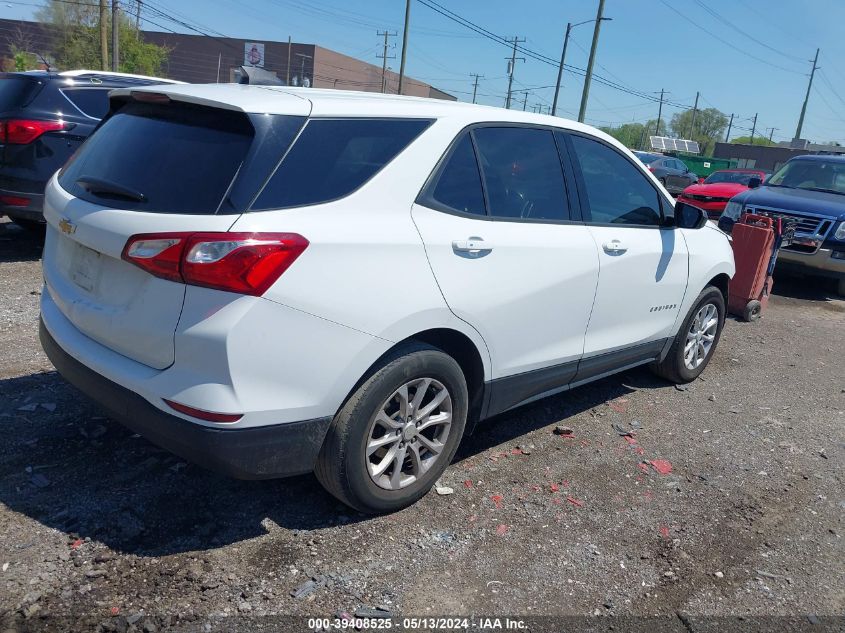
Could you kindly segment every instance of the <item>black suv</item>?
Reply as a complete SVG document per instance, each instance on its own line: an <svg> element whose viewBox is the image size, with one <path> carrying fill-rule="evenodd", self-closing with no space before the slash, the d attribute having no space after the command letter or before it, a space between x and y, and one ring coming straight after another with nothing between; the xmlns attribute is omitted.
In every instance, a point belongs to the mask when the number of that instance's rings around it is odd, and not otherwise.
<svg viewBox="0 0 845 633"><path fill-rule="evenodd" d="M174 82L169 80L108 72L79 70L58 73L41 71L0 73L0 217L7 215L15 222L28 228L35 228L43 223L42 209L44 188L49 179L66 161L95 128L109 108L108 93L111 89Z"/></svg>

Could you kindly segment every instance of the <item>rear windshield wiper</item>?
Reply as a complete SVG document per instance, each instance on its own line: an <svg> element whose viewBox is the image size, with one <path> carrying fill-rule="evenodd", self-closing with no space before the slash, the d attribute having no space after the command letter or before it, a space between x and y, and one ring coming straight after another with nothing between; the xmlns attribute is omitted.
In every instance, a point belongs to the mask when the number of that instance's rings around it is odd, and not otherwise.
<svg viewBox="0 0 845 633"><path fill-rule="evenodd" d="M76 180L76 184L78 184L88 192L97 195L111 196L139 202L145 202L146 196L139 191L109 180L90 176L82 176Z"/></svg>

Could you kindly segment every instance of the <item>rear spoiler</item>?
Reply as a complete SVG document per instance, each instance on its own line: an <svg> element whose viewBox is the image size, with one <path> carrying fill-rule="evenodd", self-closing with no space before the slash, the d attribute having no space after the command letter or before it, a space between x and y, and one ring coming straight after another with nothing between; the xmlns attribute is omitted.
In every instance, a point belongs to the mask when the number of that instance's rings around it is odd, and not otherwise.
<svg viewBox="0 0 845 633"><path fill-rule="evenodd" d="M274 72L266 70L262 68L250 66L242 66L234 71L235 79L235 83L241 84L258 85L269 85L282 86L287 85Z"/></svg>

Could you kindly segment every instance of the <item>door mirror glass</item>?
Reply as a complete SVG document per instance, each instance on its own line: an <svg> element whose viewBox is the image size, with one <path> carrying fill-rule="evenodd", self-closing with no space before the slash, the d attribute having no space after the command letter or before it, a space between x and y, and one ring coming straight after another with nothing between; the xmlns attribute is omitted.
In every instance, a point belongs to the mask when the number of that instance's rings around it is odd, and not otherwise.
<svg viewBox="0 0 845 633"><path fill-rule="evenodd" d="M750 178L748 182L748 186L750 189L754 189L759 187L760 185L761 187L762 182L761 178L755 176Z"/></svg>
<svg viewBox="0 0 845 633"><path fill-rule="evenodd" d="M691 229L699 229L705 226L708 220L708 215L704 210L686 203L678 201L675 205L674 210L674 222L676 227Z"/></svg>

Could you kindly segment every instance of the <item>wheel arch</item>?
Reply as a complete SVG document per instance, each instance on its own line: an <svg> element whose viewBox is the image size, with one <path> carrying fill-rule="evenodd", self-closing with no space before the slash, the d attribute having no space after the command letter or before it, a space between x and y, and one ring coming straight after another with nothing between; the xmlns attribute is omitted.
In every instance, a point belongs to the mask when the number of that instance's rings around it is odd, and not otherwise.
<svg viewBox="0 0 845 633"><path fill-rule="evenodd" d="M730 276L726 273L722 272L711 278L704 287L713 286L719 289L723 296L726 307L728 303Z"/></svg>
<svg viewBox="0 0 845 633"><path fill-rule="evenodd" d="M469 394L469 411L466 432L471 433L481 413L486 381L489 377L490 372L486 346L480 350L479 344L466 333L450 327L436 327L417 332L397 341L373 362L350 389L343 401L345 403L365 381L396 355L399 350L411 343L423 343L439 349L453 358L459 365L465 377Z"/></svg>

